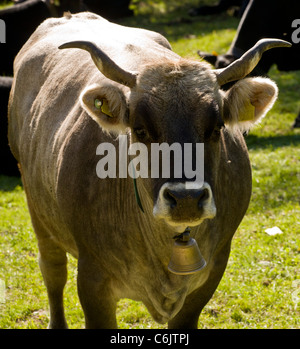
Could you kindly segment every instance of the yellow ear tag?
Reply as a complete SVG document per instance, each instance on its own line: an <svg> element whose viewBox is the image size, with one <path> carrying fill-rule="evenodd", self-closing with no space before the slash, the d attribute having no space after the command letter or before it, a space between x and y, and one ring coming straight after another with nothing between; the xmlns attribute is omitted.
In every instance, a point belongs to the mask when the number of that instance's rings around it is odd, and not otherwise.
<svg viewBox="0 0 300 349"><path fill-rule="evenodd" d="M239 120L240 122L245 121L250 121L254 119L255 115L255 107L250 103L248 103L244 105L240 110L239 116Z"/></svg>
<svg viewBox="0 0 300 349"><path fill-rule="evenodd" d="M94 101L94 105L97 109L101 109L102 113L110 117L114 117L113 116L109 109L107 100L105 99L95 99Z"/></svg>

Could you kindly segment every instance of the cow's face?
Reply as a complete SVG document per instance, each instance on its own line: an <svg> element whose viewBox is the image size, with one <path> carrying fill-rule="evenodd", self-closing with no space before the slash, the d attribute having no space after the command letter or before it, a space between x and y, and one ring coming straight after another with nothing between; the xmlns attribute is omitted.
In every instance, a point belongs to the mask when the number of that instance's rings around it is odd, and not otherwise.
<svg viewBox="0 0 300 349"><path fill-rule="evenodd" d="M159 156L159 178L148 177L139 181L143 190L152 201L153 213L156 218L162 219L176 230L183 231L185 227L199 225L205 218L213 218L216 213L213 195L213 187L215 168L219 158L219 146L221 130L224 126L222 118L222 101L216 81L216 77L206 65L183 60L175 62L164 62L144 68L137 81L137 85L131 94L129 104L130 108L129 119L131 134L131 142L140 142L147 145L149 169L154 166L152 157ZM196 183L196 178L187 178L184 165L186 161L190 160L190 165L195 171L196 167L196 156L199 151L196 147L197 143L204 143L205 163L204 171L205 181L201 183ZM152 144L167 145L162 151L154 153L156 148ZM170 176L166 178L164 171L164 165L169 166ZM170 159L170 166L167 162L166 158ZM191 148L187 147L192 144Z"/></svg>
<svg viewBox="0 0 300 349"><path fill-rule="evenodd" d="M166 61L146 67L139 73L135 86L128 93L124 93L124 87L118 89L114 83L111 87L95 86L86 89L82 95L82 105L104 130L116 133L129 132L131 143L142 143L147 149L146 153L148 168L148 178L139 178L138 183L142 200L150 200L152 213L157 219L162 219L176 231L183 231L185 227L198 225L205 219L215 218L216 212L214 198L215 184L220 158L221 144L224 140L223 133L226 127L232 130L236 127L248 127L261 118L275 101L277 92L276 85L268 79L256 78L246 79L239 82L226 93L221 90L217 82L216 76L207 64L202 63L181 60L173 62ZM151 168L153 160L151 156L152 145L165 143L170 146L176 143L181 147L183 156L177 159L181 160L181 176L174 176L174 169L177 165L173 160L173 156L170 157L170 176L166 178L160 170L160 176L151 177ZM186 178L183 166L186 156L184 149L186 144L193 144L192 151L192 168L196 167L196 144L204 143L204 182L191 185L194 179ZM108 105L106 112L95 107L95 99L105 100ZM160 151L159 156L164 157Z"/></svg>

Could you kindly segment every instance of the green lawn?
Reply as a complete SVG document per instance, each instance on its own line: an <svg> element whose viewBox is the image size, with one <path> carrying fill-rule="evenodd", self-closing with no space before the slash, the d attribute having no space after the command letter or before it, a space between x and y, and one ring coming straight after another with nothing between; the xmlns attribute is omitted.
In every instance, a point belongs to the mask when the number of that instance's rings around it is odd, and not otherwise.
<svg viewBox="0 0 300 349"><path fill-rule="evenodd" d="M273 66L269 76L276 81L280 90L279 98L271 112L266 117L247 137L247 141L253 170L253 194L249 209L233 240L231 254L226 272L215 294L203 311L199 323L199 328L300 328L300 185L300 129L291 129L292 124L300 108L300 72L281 73ZM47 298L37 261L38 253L22 186L18 179L0 176L0 280L5 281L5 295L0 298L0 328L46 328L49 319ZM170 15L166 15L150 20L145 16L140 16L124 21L127 25L143 27L161 32L169 39L174 50L182 56L198 59L196 52L198 49L223 53L227 50L235 34L238 20L227 15L214 16L203 19L198 18L191 23L186 23L181 12ZM120 301L118 309L119 328L165 328L152 320L144 306L140 303L125 299ZM70 328L83 328L84 321L76 290L76 261L70 257L69 278L65 294L66 315ZM269 235L264 231L275 226L279 227L283 234L273 236Z"/></svg>

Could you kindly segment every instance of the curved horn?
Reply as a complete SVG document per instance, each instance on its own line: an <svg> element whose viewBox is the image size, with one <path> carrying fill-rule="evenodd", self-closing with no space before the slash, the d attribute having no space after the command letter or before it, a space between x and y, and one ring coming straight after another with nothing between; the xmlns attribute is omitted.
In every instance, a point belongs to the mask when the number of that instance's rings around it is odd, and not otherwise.
<svg viewBox="0 0 300 349"><path fill-rule="evenodd" d="M270 39L268 38L259 40L253 47L246 52L238 59L226 67L215 71L217 76L217 80L220 86L221 86L229 82L241 79L248 75L255 67L261 59L263 53L268 50L272 48L279 47L290 47L293 45L286 41L278 39Z"/></svg>
<svg viewBox="0 0 300 349"><path fill-rule="evenodd" d="M85 50L89 52L93 60L100 72L108 78L114 81L129 87L132 88L136 85L136 79L137 75L133 73L125 71L120 67L105 54L101 49L91 42L87 41L72 41L59 46L59 49L72 48L79 48Z"/></svg>

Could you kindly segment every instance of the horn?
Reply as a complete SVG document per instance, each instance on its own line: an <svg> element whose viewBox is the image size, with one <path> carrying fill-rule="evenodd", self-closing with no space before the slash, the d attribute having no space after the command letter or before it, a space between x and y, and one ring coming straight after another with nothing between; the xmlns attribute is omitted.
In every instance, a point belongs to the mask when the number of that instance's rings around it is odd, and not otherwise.
<svg viewBox="0 0 300 349"><path fill-rule="evenodd" d="M174 237L175 241L173 247L171 258L168 266L168 270L173 273L179 275L184 275L193 274L201 270L206 266L206 262L201 254L197 243L195 239L189 237L189 233L190 231L188 227L185 232Z"/></svg>
<svg viewBox="0 0 300 349"><path fill-rule="evenodd" d="M71 48L77 48L85 50L89 52L95 64L99 70L104 75L108 78L114 81L129 87L132 88L136 85L136 81L137 75L133 73L125 71L120 67L104 53L101 49L91 42L87 41L74 41L68 42L63 44L59 46L59 49Z"/></svg>
<svg viewBox="0 0 300 349"><path fill-rule="evenodd" d="M243 54L240 58L236 60L226 67L221 69L216 70L217 80L220 86L232 81L239 80L243 78L249 74L256 66L260 60L264 52L272 48L281 47L290 47L293 45L286 41L278 39L272 39L266 38L258 41L253 47Z"/></svg>

